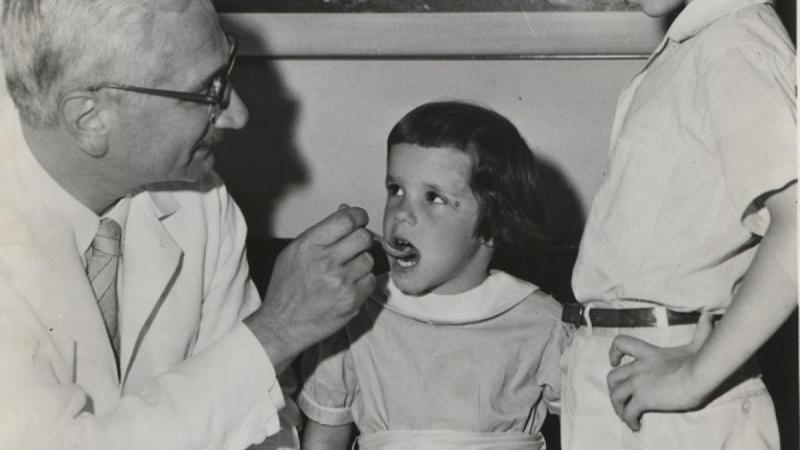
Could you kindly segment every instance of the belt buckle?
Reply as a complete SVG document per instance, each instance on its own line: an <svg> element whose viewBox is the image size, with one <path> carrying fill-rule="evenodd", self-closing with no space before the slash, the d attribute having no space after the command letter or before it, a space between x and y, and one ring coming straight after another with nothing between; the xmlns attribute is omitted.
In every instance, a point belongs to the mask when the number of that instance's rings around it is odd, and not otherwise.
<svg viewBox="0 0 800 450"><path fill-rule="evenodd" d="M573 304L571 305L565 305L562 311L562 321L568 323L575 325L577 327L584 325L585 315L585 307L581 304Z"/></svg>

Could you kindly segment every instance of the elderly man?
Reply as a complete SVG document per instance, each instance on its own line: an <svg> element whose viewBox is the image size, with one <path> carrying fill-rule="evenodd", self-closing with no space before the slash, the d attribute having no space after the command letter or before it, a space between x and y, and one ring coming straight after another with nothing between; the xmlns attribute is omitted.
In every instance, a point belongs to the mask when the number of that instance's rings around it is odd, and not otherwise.
<svg viewBox="0 0 800 450"><path fill-rule="evenodd" d="M0 440L3 448L50 449L116 449L243 448L279 431L278 411L285 403L275 377L302 349L336 330L351 318L374 284L366 213L362 209L343 207L302 235L279 257L268 293L261 303L250 279L244 252L245 227L241 214L213 170L212 147L224 130L243 127L248 110L227 81L236 56L236 39L224 33L208 0L98 0L92 1L4 0L1 30L2 59L11 100L0 100Z"/></svg>

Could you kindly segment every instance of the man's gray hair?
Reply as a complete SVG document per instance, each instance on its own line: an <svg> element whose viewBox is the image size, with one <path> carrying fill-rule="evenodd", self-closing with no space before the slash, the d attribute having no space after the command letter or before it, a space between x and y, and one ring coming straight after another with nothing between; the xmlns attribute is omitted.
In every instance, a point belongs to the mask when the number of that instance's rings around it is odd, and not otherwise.
<svg viewBox="0 0 800 450"><path fill-rule="evenodd" d="M156 10L153 3L168 3L162 0L3 0L0 28L0 51L9 92L25 121L32 126L56 126L59 122L59 108L66 94L75 89L84 89L103 81L126 82L140 75L135 69L142 52L155 44L149 39Z"/></svg>

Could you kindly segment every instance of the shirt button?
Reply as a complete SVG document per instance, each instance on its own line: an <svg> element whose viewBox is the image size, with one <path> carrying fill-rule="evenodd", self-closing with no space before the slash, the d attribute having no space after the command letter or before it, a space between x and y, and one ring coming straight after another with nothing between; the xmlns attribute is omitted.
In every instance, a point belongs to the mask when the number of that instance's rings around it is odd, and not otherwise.
<svg viewBox="0 0 800 450"><path fill-rule="evenodd" d="M750 411L751 407L751 403L749 397L748 399L744 399L742 403L742 410L744 413L748 413Z"/></svg>

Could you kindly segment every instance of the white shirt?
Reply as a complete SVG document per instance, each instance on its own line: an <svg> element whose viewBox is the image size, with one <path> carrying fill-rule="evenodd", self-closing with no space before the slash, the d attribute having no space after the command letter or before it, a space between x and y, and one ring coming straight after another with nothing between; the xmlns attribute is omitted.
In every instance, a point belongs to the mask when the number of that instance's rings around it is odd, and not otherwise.
<svg viewBox="0 0 800 450"><path fill-rule="evenodd" d="M761 196L796 180L795 51L771 5L759 0L699 0L690 2L668 31L666 38L639 75L621 95L612 132L609 160L603 183L595 196L571 282L579 302L598 301L616 306L632 306L626 299L637 299L681 310L724 311L752 259L758 240L770 221Z"/></svg>

